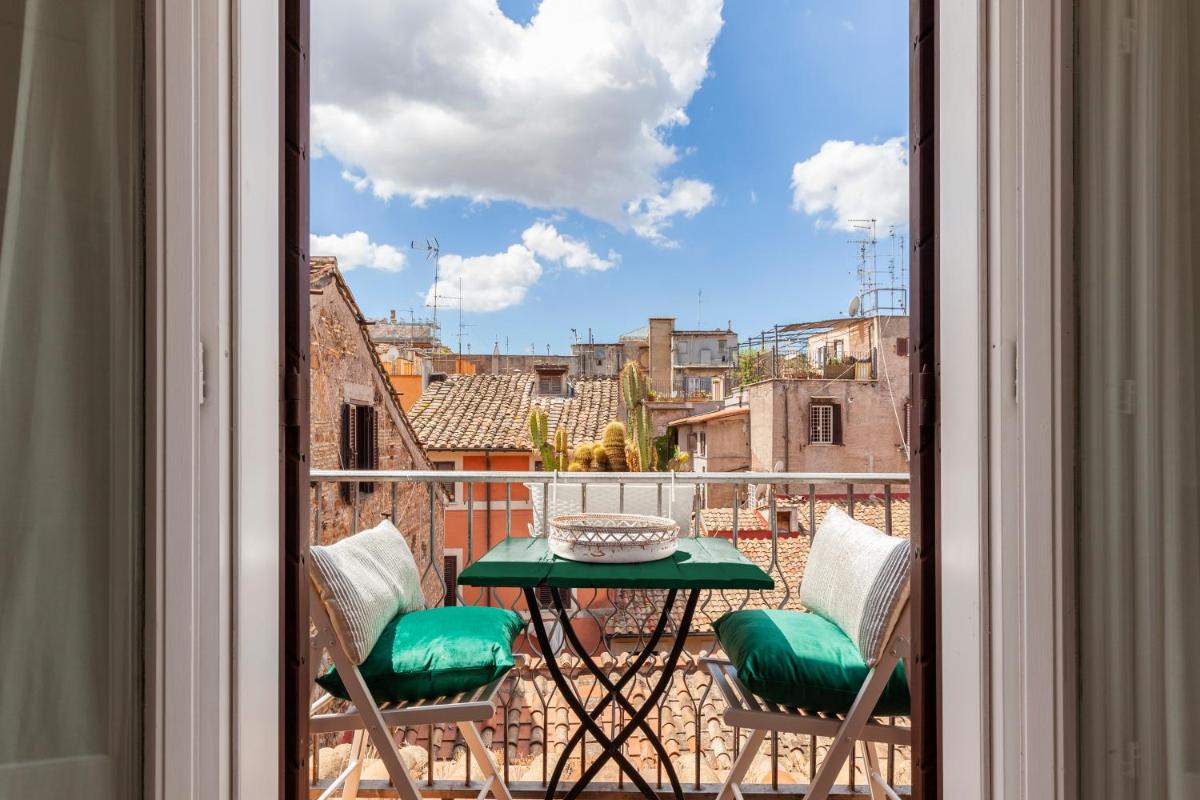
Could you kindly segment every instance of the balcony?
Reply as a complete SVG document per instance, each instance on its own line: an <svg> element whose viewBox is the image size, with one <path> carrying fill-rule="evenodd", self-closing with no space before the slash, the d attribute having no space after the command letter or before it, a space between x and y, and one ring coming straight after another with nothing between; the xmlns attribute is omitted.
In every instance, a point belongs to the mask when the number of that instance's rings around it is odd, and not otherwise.
<svg viewBox="0 0 1200 800"><path fill-rule="evenodd" d="M310 540L328 542L377 523L384 516L402 522L406 506L441 507L438 486L454 480L453 501L421 531L408 530L430 604L491 604L512 608L528 620L530 611L519 593L458 586L457 572L503 538L526 536L551 513L557 487L583 485L576 493L590 510L630 510L635 494L664 513L692 522L680 536L722 536L776 579L771 591L707 592L702 594L679 669L650 718L689 797L713 798L747 735L722 724L725 703L699 661L718 647L710 624L727 611L750 607L800 608L798 591L812 535L827 509L838 504L851 515L894 535L909 535L908 476L901 474L705 473L381 472L313 471L311 487L313 511ZM501 690L494 719L480 727L516 798L542 797L561 750L578 725L556 691L529 630L516 641L522 657ZM615 676L643 646L658 612L651 590L575 590L570 599L572 624L592 656ZM478 794L482 783L455 725L396 729L404 760L429 797L466 797ZM767 798L803 795L829 743L828 739L784 733L769 738L746 783L746 793ZM351 735L324 734L311 737L311 797L334 797L346 772ZM623 750L653 787L671 789L649 744L634 736ZM610 763L584 793L588 797L631 797L637 793ZM391 796L385 770L368 752L359 775L359 796ZM906 796L910 772L909 748L889 746L881 770ZM852 756L832 797L864 796L868 784L861 757ZM578 660L568 653L558 656L585 701L599 693ZM563 784L570 784L598 753L594 741L565 765ZM314 689L312 714L322 713L340 703ZM606 712L600 719L611 728L621 724L622 712ZM630 699L644 698L650 686L640 677ZM324 654L314 652L310 663L325 666Z"/></svg>

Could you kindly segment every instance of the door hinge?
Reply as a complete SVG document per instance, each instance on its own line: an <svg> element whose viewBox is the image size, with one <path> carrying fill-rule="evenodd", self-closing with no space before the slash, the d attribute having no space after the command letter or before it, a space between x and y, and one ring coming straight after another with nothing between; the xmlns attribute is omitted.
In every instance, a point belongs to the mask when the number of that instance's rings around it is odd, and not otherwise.
<svg viewBox="0 0 1200 800"><path fill-rule="evenodd" d="M205 348L204 343L201 341L198 346L198 399L199 405L204 405L206 400L206 379Z"/></svg>
<svg viewBox="0 0 1200 800"><path fill-rule="evenodd" d="M298 426L301 418L301 384L299 372L294 371L286 373L284 382L285 422L287 426Z"/></svg>
<svg viewBox="0 0 1200 800"><path fill-rule="evenodd" d="M1013 343L1012 375L1013 400L1018 406L1020 402L1020 345L1017 341Z"/></svg>

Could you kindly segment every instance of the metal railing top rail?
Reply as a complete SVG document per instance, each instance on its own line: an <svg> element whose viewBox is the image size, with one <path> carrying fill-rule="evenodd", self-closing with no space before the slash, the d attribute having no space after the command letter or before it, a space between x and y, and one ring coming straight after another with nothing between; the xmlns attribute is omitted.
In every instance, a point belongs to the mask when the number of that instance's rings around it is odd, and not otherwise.
<svg viewBox="0 0 1200 800"><path fill-rule="evenodd" d="M611 482L658 484L668 485L674 482L713 484L840 484L879 485L906 484L911 481L908 473L890 473L726 472L580 472L444 470L310 470L310 481L332 482L395 481L422 483L473 482L490 483L586 483Z"/></svg>

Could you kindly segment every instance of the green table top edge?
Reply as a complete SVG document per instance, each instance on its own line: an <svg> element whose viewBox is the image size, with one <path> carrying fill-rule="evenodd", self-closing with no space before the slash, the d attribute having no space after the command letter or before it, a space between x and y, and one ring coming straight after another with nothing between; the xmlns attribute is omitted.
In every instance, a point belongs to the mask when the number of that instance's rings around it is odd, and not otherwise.
<svg viewBox="0 0 1200 800"><path fill-rule="evenodd" d="M462 585L480 587L532 588L541 585L557 588L610 588L766 590L774 589L775 581L762 568L750 561L734 547L731 541L716 537L681 538L675 555L658 561L627 564L585 563L555 557L549 551L545 538L514 537L503 541L460 573L457 580Z"/></svg>

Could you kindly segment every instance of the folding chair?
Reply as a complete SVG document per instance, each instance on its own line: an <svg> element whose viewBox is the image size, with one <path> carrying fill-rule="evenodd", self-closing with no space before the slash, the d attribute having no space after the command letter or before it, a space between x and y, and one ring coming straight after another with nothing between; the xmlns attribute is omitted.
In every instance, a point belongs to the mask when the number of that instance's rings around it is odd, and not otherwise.
<svg viewBox="0 0 1200 800"><path fill-rule="evenodd" d="M873 666L848 712L843 715L812 713L793 707L784 707L755 695L738 678L736 667L727 660L705 659L714 684L719 689L727 704L724 720L727 725L750 730L750 735L717 796L717 800L743 800L739 787L768 732L787 732L833 738L833 742L818 770L804 800L826 800L842 767L852 752L855 740L861 743L872 800L900 799L880 771L876 743L906 746L911 744L911 728L879 723L872 713L899 661L907 661L910 654L909 604L906 599L894 629L885 645L882 658Z"/></svg>
<svg viewBox="0 0 1200 800"><path fill-rule="evenodd" d="M326 695L314 703L310 712L310 734L355 731L347 766L326 788L320 799L328 798L341 786L344 800L356 799L367 737L377 750L400 797L404 800L421 800L420 790L406 768L388 728L455 722L480 770L484 780L477 799L482 800L490 793L496 800L513 800L491 753L484 743L476 723L491 720L495 713L495 696L507 673L476 689L451 696L380 705L375 702L359 669L339 635L319 594L310 582L311 615L316 630L315 644L329 653L353 704L342 713L317 713L332 703L332 695Z"/></svg>

